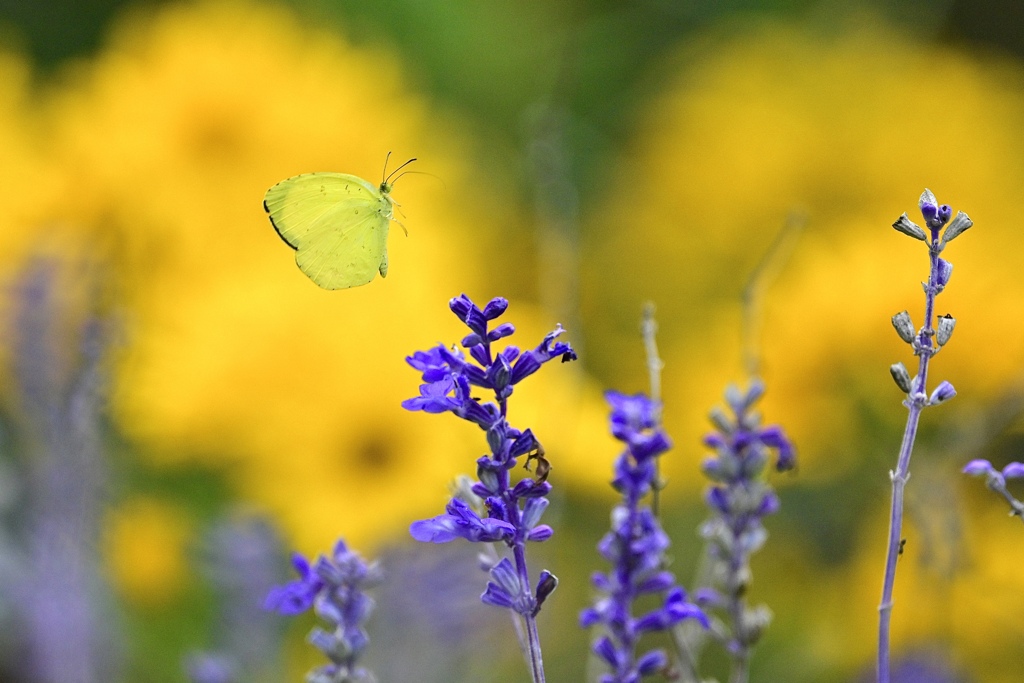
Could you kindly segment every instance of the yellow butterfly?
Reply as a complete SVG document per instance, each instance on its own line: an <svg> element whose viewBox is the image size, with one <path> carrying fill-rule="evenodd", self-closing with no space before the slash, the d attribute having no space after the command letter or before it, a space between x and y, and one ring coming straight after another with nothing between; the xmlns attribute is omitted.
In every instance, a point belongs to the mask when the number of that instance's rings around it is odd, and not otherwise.
<svg viewBox="0 0 1024 683"><path fill-rule="evenodd" d="M264 207L274 228L282 239L296 251L295 258L298 266L316 285L329 290L343 289L367 284L379 273L384 278L388 273L387 238L396 204L390 196L392 188L391 177L415 159L409 160L384 178L378 187L355 175L327 172L317 172L298 175L279 182L267 191L264 198Z"/></svg>

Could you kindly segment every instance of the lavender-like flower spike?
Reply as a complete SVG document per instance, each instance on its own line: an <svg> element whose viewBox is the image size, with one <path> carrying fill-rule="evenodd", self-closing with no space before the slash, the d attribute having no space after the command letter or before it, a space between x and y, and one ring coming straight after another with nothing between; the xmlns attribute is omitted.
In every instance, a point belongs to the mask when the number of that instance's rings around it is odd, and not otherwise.
<svg viewBox="0 0 1024 683"><path fill-rule="evenodd" d="M330 625L331 630L315 627L307 639L330 659L331 663L313 670L307 676L308 683L374 683L375 679L371 672L358 665L358 660L369 643L363 625L373 608L373 601L364 592L381 582L382 574L376 562L367 563L362 557L349 549L343 540L338 540L330 557L320 556L313 566L298 554L293 556L293 565L301 577L285 586L272 588L264 606L290 616L314 607L319 617Z"/></svg>
<svg viewBox="0 0 1024 683"><path fill-rule="evenodd" d="M877 683L890 683L890 652L889 635L897 561L902 545L902 526L904 489L909 478L909 465L921 412L924 408L946 402L956 395L954 387L947 381L941 382L929 395L927 387L929 361L950 340L956 321L948 314L935 320L935 300L949 282L953 269L952 263L939 256L950 241L972 226L972 221L961 211L954 217L950 205L940 205L932 192L926 189L919 198L919 207L927 229L923 240L928 248L930 267L928 280L923 283L925 295L924 324L909 341L918 361L918 370L913 379L903 363L892 364L890 371L897 384L907 396L903 402L908 409L908 417L896 468L889 473L892 484L891 511L882 597L879 608L879 631L877 669ZM897 230L921 239L904 213L894 226ZM901 337L905 338L908 320L903 312L892 319Z"/></svg>
<svg viewBox="0 0 1024 683"><path fill-rule="evenodd" d="M477 508L457 496L451 499L442 515L412 523L409 533L421 542L445 543L459 538L478 543L503 542L512 554L489 565L490 580L481 598L483 603L508 609L525 625L527 657L534 683L545 680L535 617L558 581L550 572L542 571L536 586L532 588L526 560L526 543L546 541L553 533L550 527L539 523L551 488L546 479L550 467L539 442L530 429L518 430L506 420L509 399L516 385L556 358L564 362L577 358L570 344L556 340L564 331L559 325L534 348L524 351L511 345L495 352L491 344L514 334L514 326L506 322L491 329L490 324L509 308L506 298L493 298L482 309L464 294L449 301L452 312L470 329L461 342L469 358L461 350L441 345L409 356L406 361L423 375L418 396L402 402L405 409L430 413L451 413L480 427L485 433L489 452L476 460L478 480L471 485L472 494L484 502ZM535 476L513 483L509 473L525 455L525 466L536 460ZM494 401L484 401L473 396L473 386L493 392Z"/></svg>
<svg viewBox="0 0 1024 683"><path fill-rule="evenodd" d="M746 680L751 651L772 617L766 607L749 608L746 603L745 595L752 580L750 558L768 539L761 520L779 509L779 501L771 486L764 480L764 472L771 463L777 471L788 471L796 466L795 449L779 426L761 426L761 418L753 406L765 390L760 380L753 380L745 393L731 386L725 394L732 417L715 410L711 419L717 430L704 438L704 444L715 450L715 455L706 459L701 467L713 484L705 496L712 515L701 527L701 534L707 542L712 563L711 574L712 584L697 591L698 604L722 615L713 632L732 658L732 680Z"/></svg>
<svg viewBox="0 0 1024 683"><path fill-rule="evenodd" d="M97 683L120 679L120 633L106 624L110 597L97 551L108 478L103 425L107 392L106 356L114 328L110 319L96 312L95 292L101 291L100 282L80 275L100 271L46 257L32 258L16 280L7 332L11 341L12 376L8 385L16 408L10 415L25 456L24 502L19 511L19 535L26 540L14 564L3 572L7 581L0 590L19 619L22 650L18 661L28 678L41 683L68 682ZM67 294L72 283L76 293L86 293L82 308Z"/></svg>
<svg viewBox="0 0 1024 683"><path fill-rule="evenodd" d="M580 624L585 628L598 624L604 625L606 633L594 642L593 651L608 665L610 672L600 678L602 683L634 683L646 676L665 671L669 659L661 649L637 656L638 638L646 631L667 630L687 618L697 619L707 629L709 620L699 608L688 601L685 591L676 585L673 575L665 569L664 553L671 543L649 506L641 506L641 500L652 490L657 474L655 459L672 446L659 425L660 405L640 393L631 397L610 390L605 396L611 406L611 431L615 437L626 444L626 449L615 462L612 485L622 496L622 502L612 511L612 528L598 544L599 552L614 566L606 573L594 573L593 583L603 596L580 614ZM643 594L661 593L666 595L663 606L639 617L633 617L633 602Z"/></svg>
<svg viewBox="0 0 1024 683"><path fill-rule="evenodd" d="M281 542L274 526L261 516L233 514L213 525L204 537L200 550L200 569L210 582L217 598L217 622L214 639L209 649L189 654L184 662L192 683L236 683L241 681L276 680L282 677L279 656L282 636L281 621L261 608L261 598L266 592L266 587L280 579ZM285 595L275 602L286 603ZM310 595L309 605L315 596Z"/></svg>
<svg viewBox="0 0 1024 683"><path fill-rule="evenodd" d="M963 473L975 477L985 477L987 487L1002 496L1007 502L1011 509L1010 515L1019 517L1024 523L1024 503L1016 498L1007 490L1006 479L1024 478L1024 463L1018 462L1012 462L1005 466L1002 471L996 470L988 460L976 459L968 463L963 469Z"/></svg>

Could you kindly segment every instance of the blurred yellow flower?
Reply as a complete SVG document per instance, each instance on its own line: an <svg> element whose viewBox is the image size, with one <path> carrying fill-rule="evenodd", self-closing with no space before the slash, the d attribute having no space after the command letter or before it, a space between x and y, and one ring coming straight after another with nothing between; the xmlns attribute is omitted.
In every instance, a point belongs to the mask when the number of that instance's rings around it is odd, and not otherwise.
<svg viewBox="0 0 1024 683"><path fill-rule="evenodd" d="M1024 337L1015 333L1022 300L1016 194L1024 179L1024 75L1016 64L915 43L865 19L820 35L812 29L775 23L755 24L704 39L701 49L682 54L674 66L679 74L648 112L642 132L623 162L609 202L594 211L585 264L586 326L604 345L591 351L600 374L615 376L618 360L634 342L631 314L639 301L650 298L658 304L666 372L667 427L693 454L705 411L727 380L739 377L740 296L748 277L793 208L803 208L811 219L781 277L766 297L762 346L767 384L766 417L786 424L804 455L802 474L820 478L857 452L843 438L860 428L856 406L867 400L899 404L886 369L893 361L913 359L890 328L888 317L906 307L920 326L924 301L918 283L928 274L926 249L888 227L902 211L915 212L917 196L928 185L942 201L969 212L977 226L949 247L946 257L956 265L951 284L938 300L939 313L951 312L960 320L953 340L933 365L935 379L951 379L965 401L985 400L1017 373L1024 356ZM999 354L984 351L998 338Z"/></svg>
<svg viewBox="0 0 1024 683"><path fill-rule="evenodd" d="M108 567L119 591L129 600L137 605L149 607L166 605L179 593L191 571L187 558L187 546L192 534L191 523L183 511L170 504L152 497L136 497L125 502L109 512L105 535L105 552Z"/></svg>

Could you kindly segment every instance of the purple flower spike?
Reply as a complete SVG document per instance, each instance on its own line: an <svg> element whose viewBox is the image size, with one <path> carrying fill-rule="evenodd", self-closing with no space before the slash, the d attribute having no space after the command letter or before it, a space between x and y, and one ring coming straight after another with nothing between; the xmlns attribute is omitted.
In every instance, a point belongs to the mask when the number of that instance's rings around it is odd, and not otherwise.
<svg viewBox="0 0 1024 683"><path fill-rule="evenodd" d="M762 520L778 511L781 502L764 477L764 472L774 453L775 470L782 472L794 469L796 465L795 449L783 430L775 425L762 427L753 406L763 393L763 385L757 380L746 393L732 386L726 392L726 404L732 412L731 416L720 410L712 411L712 420L717 431L704 438L704 443L715 450L713 455L705 459L701 469L713 483L704 497L712 515L700 528L714 566L710 575L718 578L715 585L698 588L695 594L701 607L721 612L725 636L725 648L733 659L734 676L747 665L752 650L767 623L767 608L747 606L745 598L751 575L749 558L764 542L767 536Z"/></svg>
<svg viewBox="0 0 1024 683"><path fill-rule="evenodd" d="M461 538L474 543L503 543L515 561L506 557L490 566L491 580L481 598L485 604L510 609L523 616L528 625L526 631L529 662L534 674L540 672L540 648L533 619L558 582L555 576L544 570L534 590L530 585L525 553L528 542L544 542L553 536L552 528L540 522L551 486L546 480L551 467L533 431L513 428L507 420L508 403L515 386L553 359L574 360L577 354L568 343L556 340L565 331L558 325L536 348L524 351L512 344L499 351L491 346L517 331L512 323L501 323L490 329L490 323L504 314L510 302L500 296L489 301L482 309L463 293L449 302L450 309L470 330L461 342L469 358L460 351L450 351L442 346L410 355L406 361L423 375L419 396L402 401L405 409L430 413L450 413L481 428L485 434L488 453L476 459L477 480L466 484L458 495L450 500L444 514L412 523L409 533L420 542L445 543ZM513 483L511 474L524 456L527 470L533 465L534 476ZM491 392L493 400L481 399L474 387Z"/></svg>
<svg viewBox="0 0 1024 683"><path fill-rule="evenodd" d="M362 625L372 612L373 603L364 591L380 583L383 577L377 563L367 563L362 557L348 549L343 540L338 540L330 557L320 556L312 567L300 554L294 554L292 560L300 579L284 586L272 589L266 600L266 607L288 614L297 614L315 604L317 616L331 627L330 631L317 627L310 634L308 640L325 654L331 663L317 668L308 674L307 681L349 681L353 683L369 683L375 679L369 671L357 664L369 642Z"/></svg>
<svg viewBox="0 0 1024 683"><path fill-rule="evenodd" d="M928 188L921 194L918 204L930 235L925 235L924 243L927 248L930 267L927 280L922 283L925 297L923 324L916 333L906 312L895 315L892 320L901 338L911 346L918 361L914 377L901 361L890 366L890 373L905 396L902 404L909 410L895 467L889 471L892 490L886 552L879 612L876 671L878 683L891 683L890 638L893 597L898 561L903 549L902 540L904 491L910 476L910 463L923 409L948 401L957 394L950 382L941 382L929 396L927 392L930 359L950 341L957 320L948 314L934 319L936 297L942 293L950 280L953 268L951 263L941 256L950 241L972 225L972 221L961 211L953 219L953 209L947 204L939 204L935 196ZM894 228L917 237L902 215ZM968 470L975 471L981 463L973 463ZM939 234L948 223L944 235ZM909 340L908 332L915 332Z"/></svg>
<svg viewBox="0 0 1024 683"><path fill-rule="evenodd" d="M658 472L653 466L654 459L669 448L668 438L660 428L660 405L642 394L630 396L609 390L605 396L611 408L611 433L626 445L625 451L615 460L613 486L622 496L622 503L613 510L611 530L598 543L598 551L614 566L607 572L596 572L591 581L602 595L591 606L580 613L580 624L584 629L602 623L607 633L595 642L593 649L609 666L610 672L599 679L608 683L634 683L647 676L664 671L668 660L662 650L653 650L637 657L636 644L643 632L669 629L684 619L695 618L707 628L707 620L700 608L686 601L685 591L675 585L674 575L664 569L669 540L649 507L641 504L641 499L652 490ZM642 594L667 594L663 606L638 618L632 615L633 604Z"/></svg>

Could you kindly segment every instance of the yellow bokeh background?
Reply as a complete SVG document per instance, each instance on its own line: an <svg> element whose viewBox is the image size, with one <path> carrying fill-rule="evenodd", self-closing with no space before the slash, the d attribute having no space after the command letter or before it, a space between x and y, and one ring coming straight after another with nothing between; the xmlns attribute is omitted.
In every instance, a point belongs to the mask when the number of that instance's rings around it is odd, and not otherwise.
<svg viewBox="0 0 1024 683"><path fill-rule="evenodd" d="M222 475L231 496L272 514L292 546L307 554L325 551L339 534L368 555L403 536L410 521L440 513L453 475L469 472L485 447L481 431L452 417L407 413L399 403L417 392L418 375L402 361L408 353L463 336L446 302L463 291L482 304L492 296L537 292L535 262L521 260L535 245L536 219L505 170L484 164L470 124L411 83L400 57L382 47L358 46L281 5L227 0L133 10L120 19L101 51L38 83L23 57L0 54L0 196L7 226L0 231L0 281L13 284L27 259L42 252L106 265L100 308L117 318L123 332L111 360L111 427L151 469L199 468ZM638 320L643 301L657 304L667 429L678 447L664 462L666 507L693 507L704 484L697 468L707 413L729 381L741 381L741 296L749 277L794 210L808 216L775 280L764 284L759 336L767 420L782 424L800 447L800 475L779 481L784 510L788 493L832 486L870 462L873 479L857 491L873 500L851 536L828 542L846 547L845 563L824 563L807 536L776 531L755 566L757 598L772 604L780 631L799 641L778 649L853 675L872 659L889 485L904 412L886 366L913 360L887 320L905 308L920 326L927 259L923 246L887 227L928 188L976 221L945 253L956 269L937 311L958 317L956 335L933 363L932 385L948 378L961 394L950 404L927 411L917 459L944 456L937 480L964 521L950 551L964 561L947 575L919 553L913 516L897 586L894 637L897 649L939 644L983 681L1013 681L1012 659L1024 655L1024 543L996 499L956 474L963 461L939 437L967 429L951 415L994 411L1020 377L1024 351L1019 312L1024 292L1015 203L1024 175L1024 72L1017 62L909 39L871 15L853 15L827 30L808 21L726 23L682 44L650 76L650 99L637 106L637 126L581 207L576 272L557 272L556 282L580 281L579 327L566 335L587 349L579 365L552 364L517 388L509 413L513 426L533 428L554 465L552 482L572 493L551 507L580 499L604 511L613 497L607 482L616 447L607 433L602 388L647 389ZM391 229L389 277L345 292L322 292L302 275L267 220L260 201L268 186L295 173L331 169L376 180L388 152L430 174L404 176L394 190L410 235ZM198 532L198 521L183 505L136 493L110 506L103 543L110 573L124 598L153 608L172 603L185 581L185 549ZM532 347L559 321L541 293L514 298L506 318L518 327L512 343ZM696 553L692 529L669 529L682 553ZM572 563L581 578L599 563ZM793 519L778 529L800 532Z"/></svg>

